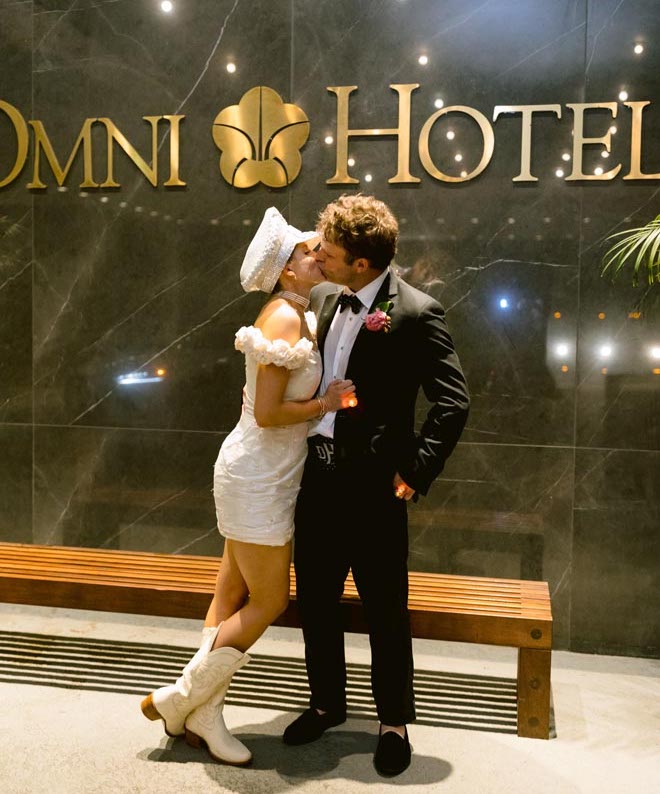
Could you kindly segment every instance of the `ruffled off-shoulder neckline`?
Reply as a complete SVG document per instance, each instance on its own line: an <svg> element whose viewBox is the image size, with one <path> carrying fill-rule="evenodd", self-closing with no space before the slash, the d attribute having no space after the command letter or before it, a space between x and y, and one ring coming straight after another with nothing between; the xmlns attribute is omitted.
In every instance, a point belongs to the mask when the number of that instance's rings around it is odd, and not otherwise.
<svg viewBox="0 0 660 794"><path fill-rule="evenodd" d="M243 353L252 357L260 364L273 364L292 370L301 367L307 360L314 346L313 341L304 337L300 339L292 346L285 339L270 340L265 337L260 329L254 326L243 326L237 332L235 338L235 348Z"/></svg>

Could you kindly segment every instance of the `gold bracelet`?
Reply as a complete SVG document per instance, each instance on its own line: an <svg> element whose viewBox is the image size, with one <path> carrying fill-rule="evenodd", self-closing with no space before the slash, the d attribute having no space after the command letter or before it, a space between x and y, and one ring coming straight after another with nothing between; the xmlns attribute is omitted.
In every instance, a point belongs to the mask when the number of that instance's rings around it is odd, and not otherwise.
<svg viewBox="0 0 660 794"><path fill-rule="evenodd" d="M323 418L327 412L327 408L324 399L321 397L317 397L317 402L318 400L320 412L318 416L319 419Z"/></svg>

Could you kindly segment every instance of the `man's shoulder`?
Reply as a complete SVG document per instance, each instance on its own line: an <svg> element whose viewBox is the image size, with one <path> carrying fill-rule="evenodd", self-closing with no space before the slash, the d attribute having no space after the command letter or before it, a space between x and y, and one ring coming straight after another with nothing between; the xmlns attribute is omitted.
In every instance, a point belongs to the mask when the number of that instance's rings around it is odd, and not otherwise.
<svg viewBox="0 0 660 794"><path fill-rule="evenodd" d="M314 286L311 291L311 297L316 298L314 299L323 298L329 294L341 291L343 289L341 285L328 281L324 281Z"/></svg>
<svg viewBox="0 0 660 794"><path fill-rule="evenodd" d="M441 304L434 297L411 285L399 276L395 276L397 283L398 294L402 304L411 310L419 313L431 310L435 308L442 310Z"/></svg>
<svg viewBox="0 0 660 794"><path fill-rule="evenodd" d="M310 307L314 312L318 312L324 301L327 296L338 292L342 290L342 286L329 282L323 282L313 287L310 294Z"/></svg>

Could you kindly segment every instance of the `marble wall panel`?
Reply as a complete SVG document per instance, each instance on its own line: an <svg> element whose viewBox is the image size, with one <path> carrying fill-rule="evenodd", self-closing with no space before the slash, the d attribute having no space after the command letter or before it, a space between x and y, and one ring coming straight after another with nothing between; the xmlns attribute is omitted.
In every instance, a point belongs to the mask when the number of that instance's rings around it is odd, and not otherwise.
<svg viewBox="0 0 660 794"><path fill-rule="evenodd" d="M214 555L220 553L222 545L216 526L212 490L212 468L222 437L213 433L56 427L37 427L35 434L35 486L34 543L79 546L96 548Z"/></svg>
<svg viewBox="0 0 660 794"><path fill-rule="evenodd" d="M24 171L14 182L0 188L0 421L23 422L32 421L32 353L31 346L32 324L32 214L31 197L25 189ZM0 51L2 55L2 67L0 71L0 100L23 113L29 113L31 107L32 71L32 20L30 3L0 4ZM4 181L13 169L18 154L16 132L6 113L0 114L0 181Z"/></svg>
<svg viewBox="0 0 660 794"><path fill-rule="evenodd" d="M410 569L467 575L548 581L552 599L556 647L565 647L569 637L573 475L573 451L566 448L460 443L444 471L427 496L410 506Z"/></svg>
<svg viewBox="0 0 660 794"><path fill-rule="evenodd" d="M271 204L286 207L286 196L256 189L241 197L219 176L219 155L211 136L213 119L224 106L237 103L245 90L266 80L285 95L289 85L289 15L268 4L256 18L248 6L234 1L193 6L177 5L170 18L149 4L102 4L36 15L38 35L35 106L53 129L53 144L66 152L85 117L109 116L141 153L150 143L143 114L183 114L181 153L183 189L152 188L120 152L115 156L118 189L78 190L72 176L66 195L51 188L36 199L35 355L39 372L35 385L36 414L42 423L205 429L229 429L238 415L244 362L231 348L236 328L255 314L259 302L245 297L237 278L243 252L264 209ZM152 377L158 369L166 370L163 382L122 386L119 377L136 371ZM105 177L105 142L97 129L94 145L101 180ZM163 132L160 161L170 146ZM225 68L231 60L238 67L232 75Z"/></svg>
<svg viewBox="0 0 660 794"><path fill-rule="evenodd" d="M578 386L577 393L577 441L580 446L631 449L660 449L660 371L660 360L653 357L654 348L660 349L660 297L657 286L650 288L644 273L637 288L632 285L633 269L630 262L614 282L600 277L603 256L614 241L607 237L645 224L660 213L658 181L622 179L630 171L631 113L618 96L624 90L632 101L654 100L653 105L644 111L642 141L642 172L649 174L660 173L660 152L656 144L660 135L660 114L657 107L659 57L649 45L649 33L657 22L657 3L639 1L622 13L615 3L591 3L586 78L587 101L617 101L617 119L603 113L593 119L589 135L603 135L610 124L613 130L610 157L602 158L603 146L591 146L585 169L604 164L606 169L622 166L614 182L591 183L583 187ZM636 42L647 46L640 55L633 52Z"/></svg>
<svg viewBox="0 0 660 794"><path fill-rule="evenodd" d="M660 453L647 451L579 450L576 460L575 530L572 573L571 648L580 651L647 656L657 656L660 652L660 571L657 563L660 558Z"/></svg>
<svg viewBox="0 0 660 794"><path fill-rule="evenodd" d="M33 428L29 426L21 426L2 424L0 428L0 510L0 542L10 542L29 543L33 542L33 522L32 518L33 496Z"/></svg>

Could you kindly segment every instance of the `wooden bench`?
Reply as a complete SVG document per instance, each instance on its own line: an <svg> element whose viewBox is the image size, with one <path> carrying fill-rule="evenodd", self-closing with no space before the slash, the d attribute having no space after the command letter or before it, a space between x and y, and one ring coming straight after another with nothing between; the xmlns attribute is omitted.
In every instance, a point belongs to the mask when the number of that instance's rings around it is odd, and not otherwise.
<svg viewBox="0 0 660 794"><path fill-rule="evenodd" d="M219 560L211 557L100 550L81 548L0 543L0 601L13 603L202 619L212 598ZM518 648L517 695L518 736L549 739L552 618L548 586L546 582L512 580L412 572L410 576L409 605L412 633L417 638L491 644ZM366 628L358 595L353 581L349 574L342 600L347 632L365 632ZM277 622L279 626L296 627L300 626L295 601L295 575L291 570L291 604Z"/></svg>

